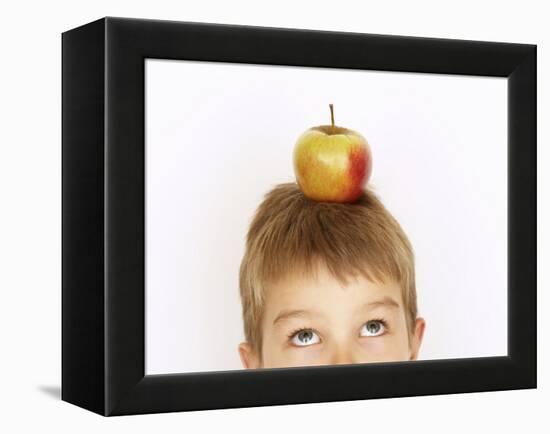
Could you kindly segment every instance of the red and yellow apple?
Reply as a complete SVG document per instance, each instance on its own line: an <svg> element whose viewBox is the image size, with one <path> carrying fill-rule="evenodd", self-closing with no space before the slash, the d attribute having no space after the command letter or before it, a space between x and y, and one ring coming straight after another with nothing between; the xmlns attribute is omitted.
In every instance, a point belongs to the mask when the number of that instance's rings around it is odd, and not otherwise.
<svg viewBox="0 0 550 434"><path fill-rule="evenodd" d="M330 103L331 117L331 125L322 125L309 128L298 139L295 145L293 156L294 169L297 182L305 196L315 201L349 203L357 201L370 177L372 169L372 156L369 144L361 134L350 129L334 125L334 118L333 105Z"/></svg>

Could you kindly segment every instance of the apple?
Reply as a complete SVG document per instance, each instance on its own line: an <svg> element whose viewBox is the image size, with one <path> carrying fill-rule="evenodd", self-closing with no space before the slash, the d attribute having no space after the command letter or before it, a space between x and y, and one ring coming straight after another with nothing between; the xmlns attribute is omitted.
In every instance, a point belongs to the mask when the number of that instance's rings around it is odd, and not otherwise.
<svg viewBox="0 0 550 434"><path fill-rule="evenodd" d="M364 137L358 132L334 124L334 115L333 104L329 104L331 115L331 125L322 125L309 128L298 139L294 148L293 158L294 170L297 182L304 195L312 200L324 202L352 203L357 201L370 177L372 170L372 156L370 146Z"/></svg>

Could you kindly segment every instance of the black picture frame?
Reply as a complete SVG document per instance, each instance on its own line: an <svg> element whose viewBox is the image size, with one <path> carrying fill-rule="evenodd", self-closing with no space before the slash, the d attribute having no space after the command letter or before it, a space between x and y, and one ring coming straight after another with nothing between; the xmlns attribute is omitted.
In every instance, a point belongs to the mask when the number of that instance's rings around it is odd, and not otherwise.
<svg viewBox="0 0 550 434"><path fill-rule="evenodd" d="M105 416L207 409L518 389L536 388L536 45L411 37L202 23L114 18L108 17L62 33L62 399ZM144 58L200 60L207 61L507 77L508 92L508 356L392 363L156 375L144 375L144 331Z"/></svg>

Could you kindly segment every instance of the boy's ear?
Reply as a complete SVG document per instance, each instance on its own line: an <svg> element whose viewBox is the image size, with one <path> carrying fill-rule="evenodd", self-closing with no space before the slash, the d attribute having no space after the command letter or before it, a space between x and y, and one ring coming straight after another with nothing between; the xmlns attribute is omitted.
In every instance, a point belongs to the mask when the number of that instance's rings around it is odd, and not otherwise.
<svg viewBox="0 0 550 434"><path fill-rule="evenodd" d="M419 351L422 341L424 333L425 327L425 320L420 317L416 319L415 325L415 329L411 341L411 353L410 360L416 360L418 356Z"/></svg>
<svg viewBox="0 0 550 434"><path fill-rule="evenodd" d="M238 350L242 365L246 369L255 369L260 368L260 363L259 358L257 354L247 342L239 343Z"/></svg>

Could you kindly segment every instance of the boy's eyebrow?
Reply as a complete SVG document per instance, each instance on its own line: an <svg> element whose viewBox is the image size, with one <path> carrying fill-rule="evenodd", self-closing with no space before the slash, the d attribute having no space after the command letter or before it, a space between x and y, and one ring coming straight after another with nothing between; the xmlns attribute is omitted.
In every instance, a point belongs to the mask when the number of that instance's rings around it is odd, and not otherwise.
<svg viewBox="0 0 550 434"><path fill-rule="evenodd" d="M392 298L393 297L386 296L382 298L382 299L369 302L363 306L369 309L381 306L385 306L393 308L399 308L399 303Z"/></svg>
<svg viewBox="0 0 550 434"><path fill-rule="evenodd" d="M293 309L291 310L282 310L276 317L272 323L275 324L286 319L294 317L307 317L311 315L310 311L302 309ZM380 299L368 302L362 307L369 310L378 307L384 306L392 308L398 308L400 307L399 303L389 296L386 296Z"/></svg>
<svg viewBox="0 0 550 434"><path fill-rule="evenodd" d="M292 317L298 317L309 316L310 312L306 310L298 309L294 309L296 310L282 310L276 317L273 322L273 324Z"/></svg>

